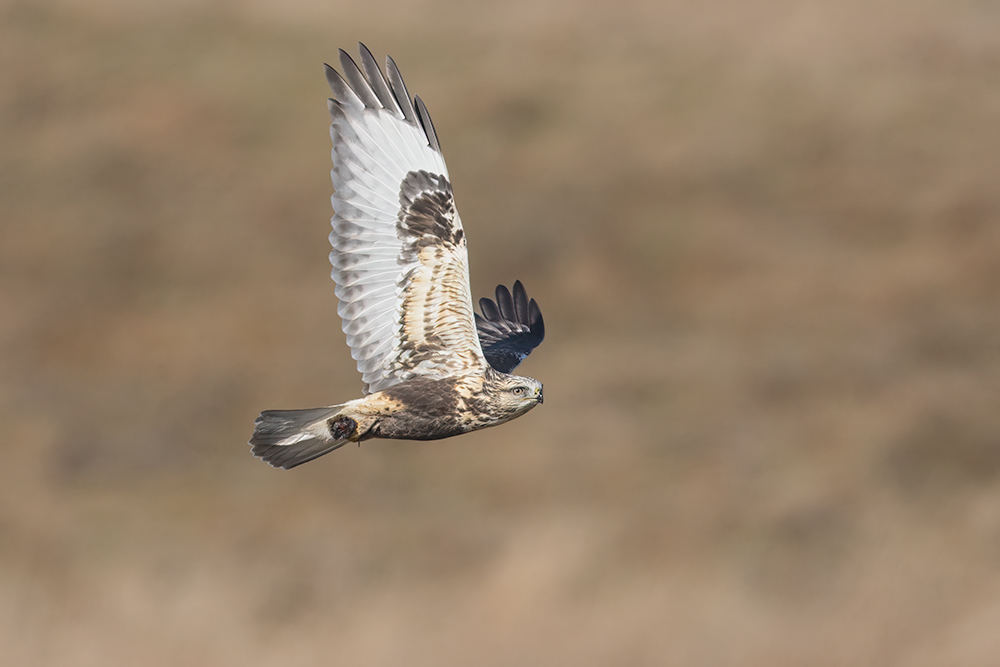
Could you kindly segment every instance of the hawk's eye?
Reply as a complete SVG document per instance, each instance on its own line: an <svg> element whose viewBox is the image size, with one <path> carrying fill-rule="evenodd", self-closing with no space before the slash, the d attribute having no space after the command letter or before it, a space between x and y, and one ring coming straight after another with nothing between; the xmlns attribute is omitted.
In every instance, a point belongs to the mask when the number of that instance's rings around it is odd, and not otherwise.
<svg viewBox="0 0 1000 667"><path fill-rule="evenodd" d="M520 396L524 394L526 390L526 388L522 386L517 386L512 389L512 393L516 396Z"/></svg>

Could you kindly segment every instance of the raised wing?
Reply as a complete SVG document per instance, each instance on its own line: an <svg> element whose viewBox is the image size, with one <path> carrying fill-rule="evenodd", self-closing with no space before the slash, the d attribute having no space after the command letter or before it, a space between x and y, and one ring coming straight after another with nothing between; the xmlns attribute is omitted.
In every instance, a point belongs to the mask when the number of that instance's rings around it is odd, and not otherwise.
<svg viewBox="0 0 1000 667"><path fill-rule="evenodd" d="M512 294L503 284L496 287L496 302L484 297L479 302L483 315L475 314L477 328L480 341L486 360L496 371L511 373L544 339L544 324L540 310L533 298L529 300L521 282L515 281Z"/></svg>
<svg viewBox="0 0 1000 667"><path fill-rule="evenodd" d="M343 330L369 394L415 376L443 377L486 367L476 330L468 274L466 241L435 130L419 96L412 101L393 61L387 57L385 78L368 49L360 44L362 71L342 49L339 54L343 77L327 64L327 78L336 98L328 101L331 115L333 204L331 261Z"/></svg>

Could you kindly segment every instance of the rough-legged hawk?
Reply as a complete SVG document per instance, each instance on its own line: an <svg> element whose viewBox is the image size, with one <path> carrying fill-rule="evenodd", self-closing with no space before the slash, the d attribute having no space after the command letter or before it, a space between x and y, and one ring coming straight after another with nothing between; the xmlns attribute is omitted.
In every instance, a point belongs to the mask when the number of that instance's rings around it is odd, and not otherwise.
<svg viewBox="0 0 1000 667"><path fill-rule="evenodd" d="M466 240L436 133L421 98L411 98L392 58L386 60L387 79L366 47L360 45L361 68L341 49L340 60L343 76L327 64L326 76L336 98L329 100L333 164L332 273L344 332L365 384L364 397L340 405L302 410L265 411L258 416L250 443L254 455L276 467L293 468L349 443L378 438L425 440L443 438L503 423L522 415L543 401L542 384L534 379L509 374L544 338L541 311L517 281L512 292L502 285L496 288L496 301L480 299L481 315L474 313L469 282Z"/></svg>

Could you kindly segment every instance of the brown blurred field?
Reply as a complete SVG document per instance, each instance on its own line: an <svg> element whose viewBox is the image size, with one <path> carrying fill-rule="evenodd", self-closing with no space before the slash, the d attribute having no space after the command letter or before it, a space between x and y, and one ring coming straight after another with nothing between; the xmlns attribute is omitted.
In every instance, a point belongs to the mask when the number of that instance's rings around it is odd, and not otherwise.
<svg viewBox="0 0 1000 667"><path fill-rule="evenodd" d="M19 1L0 8L0 424L0 665L379 665L988 666L1000 661L1000 4L980 2L565 2L542 0L482 4L443 0L220 2ZM327 405L360 395L360 381L341 335L327 259L329 139L322 63L360 40L394 60L435 117L468 233L475 295L520 277L545 311L548 339L521 368L546 383L546 405L504 427L435 443L376 442L342 450L293 472L274 471L251 457L245 444L259 409Z"/></svg>

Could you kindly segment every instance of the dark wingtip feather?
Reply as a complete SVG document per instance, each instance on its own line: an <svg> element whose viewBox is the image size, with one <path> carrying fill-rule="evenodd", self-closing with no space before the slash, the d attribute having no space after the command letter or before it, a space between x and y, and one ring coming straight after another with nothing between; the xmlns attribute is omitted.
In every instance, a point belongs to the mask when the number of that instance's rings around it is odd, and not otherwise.
<svg viewBox="0 0 1000 667"><path fill-rule="evenodd" d="M496 307L495 303L491 300L484 297L479 300L479 304L482 312L485 318L492 321L497 320L501 318L500 314Z"/></svg>
<svg viewBox="0 0 1000 667"><path fill-rule="evenodd" d="M425 105L418 95L415 100L417 114L422 128L428 139L429 145L435 151L441 152L439 141L432 121Z"/></svg>
<svg viewBox="0 0 1000 667"><path fill-rule="evenodd" d="M544 323L540 309L534 299L531 299L528 304L528 319L532 334L537 336L538 343L542 342L545 332Z"/></svg>
<svg viewBox="0 0 1000 667"><path fill-rule="evenodd" d="M370 51L363 43L359 42L359 48L361 59L361 63L365 74L381 104L385 109L402 114L391 92L384 76Z"/></svg>
<svg viewBox="0 0 1000 667"><path fill-rule="evenodd" d="M528 314L528 301L525 289L519 280L514 282L513 291L513 302L517 320L522 323L529 324L530 322Z"/></svg>
<svg viewBox="0 0 1000 667"><path fill-rule="evenodd" d="M339 75L333 67L327 63L324 63L324 68L325 74L329 87L336 92L336 87L338 84L334 82L340 79Z"/></svg>
<svg viewBox="0 0 1000 667"><path fill-rule="evenodd" d="M328 64L325 64L325 72L327 81L329 86L333 92L336 101L341 104L346 104L359 109L363 108L364 103L338 71Z"/></svg>
<svg viewBox="0 0 1000 667"><path fill-rule="evenodd" d="M381 104L367 79L363 75L355 62L347 52L340 48L339 55L341 67L344 76L351 88L367 108L381 108Z"/></svg>
<svg viewBox="0 0 1000 667"><path fill-rule="evenodd" d="M396 64L391 57L386 55L386 68L390 85L392 92L403 115L407 120L415 124L419 123L410 97L408 91Z"/></svg>
<svg viewBox="0 0 1000 667"><path fill-rule="evenodd" d="M511 293L505 285L498 285L495 291L496 301L499 310L501 314L505 319L517 322L516 314Z"/></svg>

